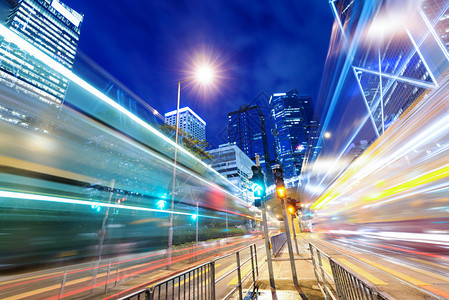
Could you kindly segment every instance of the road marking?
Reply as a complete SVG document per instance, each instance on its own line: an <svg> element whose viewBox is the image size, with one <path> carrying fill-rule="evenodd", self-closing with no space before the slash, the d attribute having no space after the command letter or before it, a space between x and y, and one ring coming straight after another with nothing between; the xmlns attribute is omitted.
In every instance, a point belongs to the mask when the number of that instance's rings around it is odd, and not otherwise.
<svg viewBox="0 0 449 300"><path fill-rule="evenodd" d="M6 298L3 298L3 300L15 300L19 299L28 298L34 295L50 291L61 287L61 284L57 284L55 285L54 285L42 288L28 292L23 293ZM67 286L75 284L82 282L86 280L85 278L80 278L82 279L73 280L69 282L67 282L65 286Z"/></svg>
<svg viewBox="0 0 449 300"><path fill-rule="evenodd" d="M27 298L34 295L50 291L56 289L60 289L62 284L58 284L49 286L20 294L18 294L11 297L1 299L3 300L13 300ZM69 286L72 285L77 284L84 281L88 281L92 280L92 276L85 276L85 277L78 279L65 282L65 286ZM121 269L120 268L120 272L124 272L131 269L145 265L145 263L136 266L132 266L127 268ZM97 280L102 277L106 276L108 272L102 272L104 273L97 274Z"/></svg>
<svg viewBox="0 0 449 300"><path fill-rule="evenodd" d="M428 261L422 259L414 258L409 257L408 259L409 259L419 262L427 264L438 267L446 269L449 269L449 266L444 265Z"/></svg>
<svg viewBox="0 0 449 300"><path fill-rule="evenodd" d="M191 281L199 276L203 275L203 274L208 272L206 271L204 271L204 270L200 272L197 272L196 271L196 275L192 276L185 276L184 278L188 277L188 281L186 282L190 283ZM178 278L178 283L173 286L174 287L180 286L179 285L180 280L181 282L181 278ZM192 273L194 273L195 275L195 272L191 271L191 272L184 274L186 275ZM221 265L222 264L216 264L215 267L217 267ZM181 284L182 285L186 284L185 283L185 282ZM152 285L148 286L146 287L151 287ZM209 271L210 273L210 270Z"/></svg>
<svg viewBox="0 0 449 300"><path fill-rule="evenodd" d="M322 260L322 265L326 272L330 275L332 275L332 273L330 265L327 260Z"/></svg>
<svg viewBox="0 0 449 300"><path fill-rule="evenodd" d="M234 263L232 264L226 268L216 274L215 278L216 280L220 278L220 277L226 273L228 273L232 268L236 268L237 267L233 265L236 263ZM228 275L228 276L232 274L232 273Z"/></svg>
<svg viewBox="0 0 449 300"><path fill-rule="evenodd" d="M441 290L434 287L430 284L401 273L385 266L369 260L364 258L361 258L351 254L347 251L343 250L328 243L321 240L322 243L329 245L328 246L338 250L339 251L357 259L392 275L416 286L440 296L447 298L449 298L449 293Z"/></svg>
<svg viewBox="0 0 449 300"><path fill-rule="evenodd" d="M336 260L342 263L354 271L358 274L365 278L372 283L376 285L386 285L387 283L365 271L357 266L351 263L345 259L341 258L337 258Z"/></svg>
<svg viewBox="0 0 449 300"><path fill-rule="evenodd" d="M0 286L1 286L13 283L22 281L26 281L37 278L51 276L57 274L61 274L61 276L64 275L64 272L58 271L59 272L55 272L46 274L37 275L28 277L24 277L7 281L0 282Z"/></svg>
<svg viewBox="0 0 449 300"><path fill-rule="evenodd" d="M349 252L334 246L326 242L323 242L333 248L346 254L370 265L386 272L412 284L417 286L430 285L430 284L424 282L407 275L404 274L392 269L378 263L372 261L365 258L359 257L354 255Z"/></svg>
<svg viewBox="0 0 449 300"><path fill-rule="evenodd" d="M241 272L241 279L242 281L244 277L249 273L252 268L252 266L250 265L247 267L242 271ZM231 281L227 283L228 287L230 285L237 285L238 283L238 275L234 277Z"/></svg>
<svg viewBox="0 0 449 300"><path fill-rule="evenodd" d="M420 273L433 277L437 278L443 281L449 282L449 277L444 276L427 271L416 267L411 266L404 264L403 263L402 267L408 268L417 272Z"/></svg>

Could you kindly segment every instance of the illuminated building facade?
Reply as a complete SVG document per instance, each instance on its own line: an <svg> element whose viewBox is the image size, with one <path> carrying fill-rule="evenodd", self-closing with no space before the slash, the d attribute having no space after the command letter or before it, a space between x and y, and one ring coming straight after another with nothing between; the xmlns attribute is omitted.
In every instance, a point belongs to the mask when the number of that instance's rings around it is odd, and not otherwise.
<svg viewBox="0 0 449 300"><path fill-rule="evenodd" d="M273 135L275 140L276 161L283 169L285 178L289 178L300 175L301 169L305 154L309 151L309 137L311 129L315 125L314 118L313 105L311 97L306 95L300 95L295 89L286 93L274 93L270 99L271 114L270 115Z"/></svg>
<svg viewBox="0 0 449 300"><path fill-rule="evenodd" d="M269 152L265 118L259 106L255 105L254 106L244 105L239 108L239 110L229 113L228 114L228 124L227 131L228 143L235 144L255 163L255 154L259 155L260 164L264 171L269 182L272 182L272 173L270 165L270 157Z"/></svg>
<svg viewBox="0 0 449 300"><path fill-rule="evenodd" d="M252 173L251 168L254 164L252 160L238 147L234 144L228 144L220 144L219 148L210 150L209 154L214 157L212 161L209 162L213 168L241 190L243 191L243 195L240 195L246 200L250 201L250 194L252 193L249 178L252 177Z"/></svg>
<svg viewBox="0 0 449 300"><path fill-rule="evenodd" d="M72 69L75 58L80 32L80 27L84 17L58 0L22 0L15 3L8 14L5 24L9 29L23 39L67 68ZM59 105L63 101L68 85L68 80L57 73L22 50L16 45L2 38L0 48L1 55L0 74L0 79L3 83L13 87L19 92L23 93L47 103Z"/></svg>
<svg viewBox="0 0 449 300"><path fill-rule="evenodd" d="M179 108L179 128L196 139L197 140L206 140L206 122L201 118L192 110L189 107ZM176 126L176 117L177 111L176 110L165 113L164 118L165 116L165 123L172 126Z"/></svg>

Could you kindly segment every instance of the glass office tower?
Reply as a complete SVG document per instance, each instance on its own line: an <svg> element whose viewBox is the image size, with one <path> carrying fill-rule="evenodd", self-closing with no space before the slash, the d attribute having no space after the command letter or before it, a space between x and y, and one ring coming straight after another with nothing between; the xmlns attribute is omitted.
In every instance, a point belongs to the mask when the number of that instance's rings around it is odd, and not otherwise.
<svg viewBox="0 0 449 300"><path fill-rule="evenodd" d="M311 97L306 95L300 95L295 89L286 93L274 93L270 99L272 132L275 142L276 162L283 167L285 179L300 175L304 157L309 150L310 139L309 135L317 131L310 128L316 128L316 123L314 119L313 105Z"/></svg>
<svg viewBox="0 0 449 300"><path fill-rule="evenodd" d="M240 107L238 111L235 111L228 114L228 142L232 144L236 144L243 152L255 162L255 154L258 154L260 158L260 163L267 177L268 182L272 182L272 173L270 165L270 159L266 127L265 118L259 106L253 106L245 105Z"/></svg>
<svg viewBox="0 0 449 300"><path fill-rule="evenodd" d="M11 8L5 21L6 27L29 43L67 68L72 69L75 58L83 16L67 6L58 0L20 0ZM59 105L63 101L68 85L68 80L23 51L16 45L7 40L2 39L0 46L0 81L14 88L18 91L47 103Z"/></svg>

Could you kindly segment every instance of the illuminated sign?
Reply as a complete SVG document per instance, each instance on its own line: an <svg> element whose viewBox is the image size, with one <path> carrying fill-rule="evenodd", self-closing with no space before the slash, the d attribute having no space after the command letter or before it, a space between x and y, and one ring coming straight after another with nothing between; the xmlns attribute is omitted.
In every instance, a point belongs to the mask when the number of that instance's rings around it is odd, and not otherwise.
<svg viewBox="0 0 449 300"><path fill-rule="evenodd" d="M67 19L73 24L74 24L77 28L82 20L82 16L72 10L70 10L64 6L57 0L53 0L51 6L55 9L63 16Z"/></svg>

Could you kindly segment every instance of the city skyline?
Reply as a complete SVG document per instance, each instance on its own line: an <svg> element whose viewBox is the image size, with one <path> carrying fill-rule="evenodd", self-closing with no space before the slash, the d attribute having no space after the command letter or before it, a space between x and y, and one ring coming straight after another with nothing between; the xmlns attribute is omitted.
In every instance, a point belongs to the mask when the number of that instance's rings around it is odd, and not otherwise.
<svg viewBox="0 0 449 300"><path fill-rule="evenodd" d="M266 1L248 6L238 1L224 2L210 2L196 1L192 3L179 5L151 1L118 9L101 1L64 1L84 15L79 46L80 52L89 57L161 113L176 109L176 82L184 78L191 65L191 60L198 52L207 54L220 63L223 70L218 89L209 91L205 94L186 85L181 89L181 104L191 108L204 118L208 125L207 132L208 139L216 146L226 141L217 137L226 127L228 112L237 110L239 106L248 103L261 92L271 93L296 89L315 97L318 93L333 17L328 3L277 3L273 1ZM305 47L300 41L307 38L309 46ZM121 57L125 64L117 64L117 57ZM164 15L166 20L162 20L155 15ZM217 105L224 109L216 110ZM120 19L126 22L114 22Z"/></svg>

